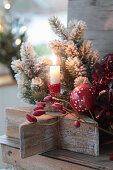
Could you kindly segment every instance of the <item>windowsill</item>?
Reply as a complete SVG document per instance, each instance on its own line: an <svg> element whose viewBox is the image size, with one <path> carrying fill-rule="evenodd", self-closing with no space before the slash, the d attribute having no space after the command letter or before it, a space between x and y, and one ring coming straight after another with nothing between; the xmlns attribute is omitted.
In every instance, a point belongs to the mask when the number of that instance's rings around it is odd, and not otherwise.
<svg viewBox="0 0 113 170"><path fill-rule="evenodd" d="M17 85L16 80L14 80L10 74L6 74L4 75L0 75L0 87L7 86L16 85L16 83Z"/></svg>

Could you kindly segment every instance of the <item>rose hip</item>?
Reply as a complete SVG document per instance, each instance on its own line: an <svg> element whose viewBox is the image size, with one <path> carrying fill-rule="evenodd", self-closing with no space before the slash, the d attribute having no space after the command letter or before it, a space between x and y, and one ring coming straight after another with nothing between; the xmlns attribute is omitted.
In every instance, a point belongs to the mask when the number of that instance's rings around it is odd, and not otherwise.
<svg viewBox="0 0 113 170"><path fill-rule="evenodd" d="M38 101L37 106L41 106L45 107L46 104L43 102L39 102Z"/></svg>
<svg viewBox="0 0 113 170"><path fill-rule="evenodd" d="M36 117L33 116L29 114L26 114L26 119L30 122L37 122L37 121Z"/></svg>
<svg viewBox="0 0 113 170"><path fill-rule="evenodd" d="M56 103L52 104L52 107L55 109L62 110L63 106L62 104L55 102Z"/></svg>
<svg viewBox="0 0 113 170"><path fill-rule="evenodd" d="M40 116L44 114L45 114L45 110L38 110L34 111L33 115L36 116Z"/></svg>
<svg viewBox="0 0 113 170"><path fill-rule="evenodd" d="M34 111L45 108L41 105L40 105L36 107L35 106Z"/></svg>

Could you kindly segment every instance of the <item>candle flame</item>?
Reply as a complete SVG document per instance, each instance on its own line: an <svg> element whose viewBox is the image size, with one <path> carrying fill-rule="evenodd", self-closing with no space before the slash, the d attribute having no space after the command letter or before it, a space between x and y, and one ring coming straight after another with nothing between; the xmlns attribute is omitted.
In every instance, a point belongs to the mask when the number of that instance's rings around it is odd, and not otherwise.
<svg viewBox="0 0 113 170"><path fill-rule="evenodd" d="M53 65L56 65L57 58L55 54L52 54L51 58Z"/></svg>

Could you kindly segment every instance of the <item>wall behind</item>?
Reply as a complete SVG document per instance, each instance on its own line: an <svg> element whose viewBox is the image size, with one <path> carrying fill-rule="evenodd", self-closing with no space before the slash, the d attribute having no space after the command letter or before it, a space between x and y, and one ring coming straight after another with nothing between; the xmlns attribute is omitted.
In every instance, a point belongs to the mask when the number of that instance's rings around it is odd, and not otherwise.
<svg viewBox="0 0 113 170"><path fill-rule="evenodd" d="M94 48L98 50L101 58L106 54L108 53L112 53L113 51L113 0L107 0L109 1L103 0L69 0L68 7L68 20L72 19L84 20L86 23L88 27L88 30L86 34L86 38L89 39L93 42L94 46Z"/></svg>

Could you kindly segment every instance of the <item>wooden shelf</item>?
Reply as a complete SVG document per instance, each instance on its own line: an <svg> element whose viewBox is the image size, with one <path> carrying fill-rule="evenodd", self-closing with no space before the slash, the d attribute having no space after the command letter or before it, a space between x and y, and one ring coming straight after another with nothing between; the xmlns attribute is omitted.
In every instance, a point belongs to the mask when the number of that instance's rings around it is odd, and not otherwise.
<svg viewBox="0 0 113 170"><path fill-rule="evenodd" d="M14 80L10 74L5 74L7 75L0 75L0 87L7 86L16 85L16 80Z"/></svg>
<svg viewBox="0 0 113 170"><path fill-rule="evenodd" d="M109 155L113 150L113 146L109 145L109 147L102 149L102 153L105 150L104 154L100 154L100 156L98 157L91 156L84 154L79 153L65 150L59 149L58 149L44 153L39 155L37 154L33 156L26 158L22 159L20 158L19 143L19 139L8 137L4 135L0 137L0 141L2 148L2 153L3 161L17 167L18 166L22 169L31 170L37 168L37 169L41 167L42 167L41 170L45 170L46 168L50 170L53 170L53 166L54 168L54 170L59 170L57 169L67 170L71 169L76 170L80 169L81 170L90 170L94 169L101 170L113 170L113 161L110 161L109 159Z"/></svg>

